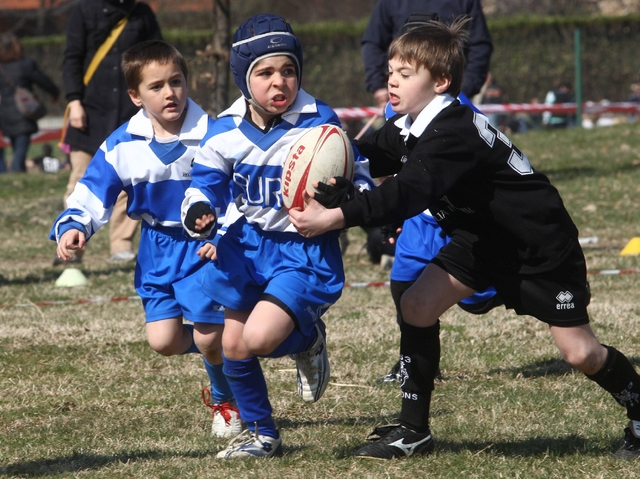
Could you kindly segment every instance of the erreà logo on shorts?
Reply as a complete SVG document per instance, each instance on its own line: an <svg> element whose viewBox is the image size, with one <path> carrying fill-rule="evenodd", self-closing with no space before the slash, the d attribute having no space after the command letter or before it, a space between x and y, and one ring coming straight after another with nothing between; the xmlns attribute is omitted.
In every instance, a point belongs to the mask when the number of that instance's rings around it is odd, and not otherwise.
<svg viewBox="0 0 640 479"><path fill-rule="evenodd" d="M573 294L568 291L562 291L555 297L558 301L556 308L557 310L570 309L575 309L575 304L571 302L573 298Z"/></svg>

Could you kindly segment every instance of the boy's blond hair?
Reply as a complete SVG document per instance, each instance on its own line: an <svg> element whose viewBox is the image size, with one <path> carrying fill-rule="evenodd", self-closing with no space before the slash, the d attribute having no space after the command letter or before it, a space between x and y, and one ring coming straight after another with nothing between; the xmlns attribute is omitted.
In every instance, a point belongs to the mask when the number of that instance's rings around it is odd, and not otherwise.
<svg viewBox="0 0 640 479"><path fill-rule="evenodd" d="M456 96L460 93L466 61L465 56L465 49L468 38L467 26L470 20L469 16L462 16L457 18L449 25L436 21L430 21L412 29L395 39L389 47L389 59L397 59L402 62L410 64L417 69L426 68L434 79L449 77L452 82L446 93Z"/></svg>
<svg viewBox="0 0 640 479"><path fill-rule="evenodd" d="M128 89L137 91L142 79L142 69L155 61L161 65L170 64L175 64L180 68L186 80L188 77L188 69L187 64L184 58L176 48L164 41L160 40L149 40L137 44L131 47L122 54L121 66L123 71Z"/></svg>

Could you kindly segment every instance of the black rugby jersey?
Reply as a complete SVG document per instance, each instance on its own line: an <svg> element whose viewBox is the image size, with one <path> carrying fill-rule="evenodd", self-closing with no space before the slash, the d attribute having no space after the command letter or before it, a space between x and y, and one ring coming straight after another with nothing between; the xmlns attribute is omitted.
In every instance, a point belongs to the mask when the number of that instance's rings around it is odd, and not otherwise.
<svg viewBox="0 0 640 479"><path fill-rule="evenodd" d="M470 247L477 259L497 272L512 274L531 274L549 271L559 264L577 243L578 232L558 192L545 175L533 169L525 155L503 134L490 125L486 118L456 100L437 114L419 137L410 135L406 143L399 127L394 123L401 115L388 120L383 127L355 143L362 154L369 158L372 177L396 174L371 191L366 191L341 207L345 218L345 226L378 226L409 218L428 208L446 233L461 240Z"/></svg>

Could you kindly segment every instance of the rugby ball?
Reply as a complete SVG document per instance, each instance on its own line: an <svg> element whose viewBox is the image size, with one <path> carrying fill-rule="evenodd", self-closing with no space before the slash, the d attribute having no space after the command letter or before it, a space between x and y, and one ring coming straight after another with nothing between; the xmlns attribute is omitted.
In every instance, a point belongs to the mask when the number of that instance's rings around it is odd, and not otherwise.
<svg viewBox="0 0 640 479"><path fill-rule="evenodd" d="M324 124L311 129L302 135L291 148L284 163L281 181L283 204L287 211L292 208L299 208L304 209L305 204L303 194L305 190L312 192L316 190L311 186L314 181L329 183L330 178L341 176L353 181L354 155L351 143L344 131L336 125Z"/></svg>

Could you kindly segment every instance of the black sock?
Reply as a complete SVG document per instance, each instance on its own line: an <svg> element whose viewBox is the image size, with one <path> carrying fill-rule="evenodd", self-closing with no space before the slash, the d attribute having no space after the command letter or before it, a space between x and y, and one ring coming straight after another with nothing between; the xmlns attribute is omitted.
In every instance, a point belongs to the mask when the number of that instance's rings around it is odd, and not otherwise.
<svg viewBox="0 0 640 479"><path fill-rule="evenodd" d="M585 375L595 382L613 396L617 403L626 408L628 418L632 420L640 420L640 377L633 366L625 355L611 346L602 345L609 351L604 365L601 370L592 375Z"/></svg>
<svg viewBox="0 0 640 479"><path fill-rule="evenodd" d="M402 404L399 423L417 432L426 432L429 427L429 414L431 394L434 388L434 379L439 368L440 351L439 330L439 322L430 327L424 328L412 326L402 321L400 326L401 332L400 351L401 363L399 384L402 391Z"/></svg>
<svg viewBox="0 0 640 479"><path fill-rule="evenodd" d="M404 293L416 282L414 281L399 281L391 279L390 282L390 291L396 310L396 314L397 324L401 326L403 319L401 308L401 298Z"/></svg>

